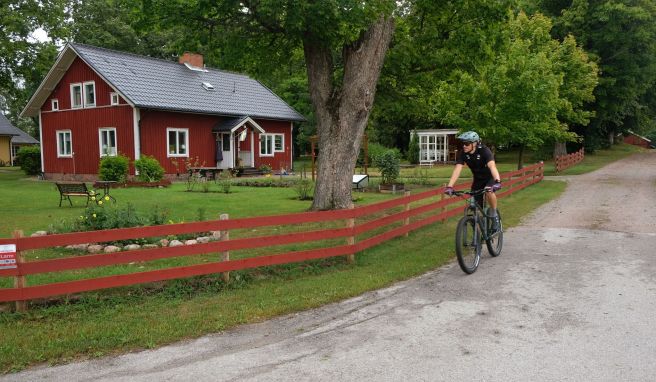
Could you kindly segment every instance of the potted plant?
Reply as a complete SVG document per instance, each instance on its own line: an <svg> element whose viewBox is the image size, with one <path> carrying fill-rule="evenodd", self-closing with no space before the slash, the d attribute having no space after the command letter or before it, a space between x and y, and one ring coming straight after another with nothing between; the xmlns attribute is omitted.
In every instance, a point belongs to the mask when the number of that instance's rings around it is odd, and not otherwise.
<svg viewBox="0 0 656 382"><path fill-rule="evenodd" d="M395 192L404 190L404 184L396 182L400 172L400 160L394 150L387 150L374 158L374 165L378 168L381 173L382 180L379 189L382 192Z"/></svg>

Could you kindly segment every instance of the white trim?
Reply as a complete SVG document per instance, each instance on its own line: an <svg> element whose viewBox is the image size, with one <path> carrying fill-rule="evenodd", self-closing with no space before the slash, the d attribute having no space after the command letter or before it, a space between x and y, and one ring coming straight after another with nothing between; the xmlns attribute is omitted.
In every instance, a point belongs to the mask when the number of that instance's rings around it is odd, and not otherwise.
<svg viewBox="0 0 656 382"><path fill-rule="evenodd" d="M254 146L254 132L255 131L251 130L251 135L250 139L251 143L251 166L254 167L255 167L255 163Z"/></svg>
<svg viewBox="0 0 656 382"><path fill-rule="evenodd" d="M52 99L51 100L51 111L59 111L59 104L58 99L54 98Z"/></svg>
<svg viewBox="0 0 656 382"><path fill-rule="evenodd" d="M174 128L170 127L166 129L166 140L167 144L166 147L167 153L167 157L189 157L189 128ZM181 154L177 153L173 154L170 153L170 147L169 136L172 131L177 133L181 132L185 132L185 153ZM176 142L178 144L176 148L179 153L180 150L180 142ZM176 141L180 135L176 134Z"/></svg>
<svg viewBox="0 0 656 382"><path fill-rule="evenodd" d="M96 100L97 99L96 94L95 81L86 81L84 82L83 83L83 102L84 108L96 107ZM87 86L92 84L93 88L93 103L87 103L87 95L88 97L87 90Z"/></svg>
<svg viewBox="0 0 656 382"><path fill-rule="evenodd" d="M70 83L69 87L70 91L71 109L80 109L84 107L84 95L82 83ZM79 106L75 106L75 97L73 89L76 87L80 87L80 102Z"/></svg>
<svg viewBox="0 0 656 382"><path fill-rule="evenodd" d="M240 128L247 122L248 122L261 133L265 133L265 130L251 118L250 117L246 117L241 123L231 129L231 133L232 131L233 133Z"/></svg>
<svg viewBox="0 0 656 382"><path fill-rule="evenodd" d="M270 134L264 133L266 134L260 134L258 144L259 148L259 156L262 157L273 157L275 153L274 142L274 134ZM263 138L265 140L271 140L271 152L269 153L263 153L262 150L262 142ZM266 143L265 145L265 149L267 147Z"/></svg>
<svg viewBox="0 0 656 382"><path fill-rule="evenodd" d="M57 151L57 158L71 158L73 157L72 132L70 129L66 129L62 130L57 130L55 131L56 135ZM61 154L62 150L61 149L59 136L61 135L59 134L65 134L68 133L70 137L70 145L71 153L69 154Z"/></svg>
<svg viewBox="0 0 656 382"><path fill-rule="evenodd" d="M135 160L140 159L141 150L140 145L140 110L134 106L133 111L133 127L134 149L134 156ZM167 153L168 151L168 144L167 146Z"/></svg>
<svg viewBox="0 0 656 382"><path fill-rule="evenodd" d="M118 156L118 142L117 135L115 127L102 127L98 128L99 150L99 155L101 158L107 156ZM113 131L114 135L114 145L115 143L114 151L110 153L103 153L102 136L104 131L108 133ZM108 144L109 142L109 135L108 138Z"/></svg>
<svg viewBox="0 0 656 382"><path fill-rule="evenodd" d="M120 104L118 105L113 105L115 106L110 105L96 106L95 108L97 109L115 107L132 107L131 105L127 104ZM77 109L60 109L57 111L63 111L82 110L79 108L75 108ZM53 113L52 111L43 111L44 114Z"/></svg>
<svg viewBox="0 0 656 382"><path fill-rule="evenodd" d="M115 106L120 104L120 100L119 95L117 92L110 92L110 106ZM113 99L116 98L116 100Z"/></svg>
<svg viewBox="0 0 656 382"><path fill-rule="evenodd" d="M40 111L38 116L39 128L39 143L40 147L41 165L41 172L44 173L45 171L44 153L43 144L42 118L41 113Z"/></svg>

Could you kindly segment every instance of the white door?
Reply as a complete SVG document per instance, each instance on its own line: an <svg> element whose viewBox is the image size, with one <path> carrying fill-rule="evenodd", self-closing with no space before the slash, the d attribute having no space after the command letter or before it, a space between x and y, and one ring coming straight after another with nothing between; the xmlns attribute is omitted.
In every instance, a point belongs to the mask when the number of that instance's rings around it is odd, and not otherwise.
<svg viewBox="0 0 656 382"><path fill-rule="evenodd" d="M217 167L223 169L233 168L232 142L231 135L230 133L222 133L218 135L217 148L221 148L222 154L222 160L217 162Z"/></svg>

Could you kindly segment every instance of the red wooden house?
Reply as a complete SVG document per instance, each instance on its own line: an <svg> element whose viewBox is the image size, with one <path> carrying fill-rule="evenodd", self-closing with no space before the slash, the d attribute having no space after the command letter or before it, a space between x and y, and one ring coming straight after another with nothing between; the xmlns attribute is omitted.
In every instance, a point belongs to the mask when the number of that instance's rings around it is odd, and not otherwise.
<svg viewBox="0 0 656 382"><path fill-rule="evenodd" d="M627 143L633 145L639 146L647 149L655 147L651 140L643 136L633 133L635 132L629 131L625 137L624 138L624 143Z"/></svg>
<svg viewBox="0 0 656 382"><path fill-rule="evenodd" d="M39 118L43 173L55 179L70 175L91 179L97 176L99 161L105 155L125 154L133 161L144 155L154 156L170 175L184 170L185 162L190 161L196 165L224 169L267 165L274 169L291 169L293 153L293 122L305 120L302 116L261 83L241 74L205 68L202 55L186 53L176 62L157 59L85 45L72 43L65 46L55 63L21 114Z"/></svg>

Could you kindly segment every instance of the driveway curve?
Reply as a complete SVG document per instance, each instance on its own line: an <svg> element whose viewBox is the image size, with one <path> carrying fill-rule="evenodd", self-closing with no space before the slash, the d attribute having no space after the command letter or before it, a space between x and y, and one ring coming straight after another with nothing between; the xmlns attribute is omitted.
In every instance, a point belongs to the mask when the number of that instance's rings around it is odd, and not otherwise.
<svg viewBox="0 0 656 382"><path fill-rule="evenodd" d="M520 225L506 232L504 253L499 258L484 257L477 273L466 277L455 262L423 276L332 305L153 350L53 367L42 367L0 377L4 381L60 380L65 381L318 381L329 380L352 381L656 381L656 249L656 153L640 153L585 175L568 177L568 186L561 198L542 206Z"/></svg>

